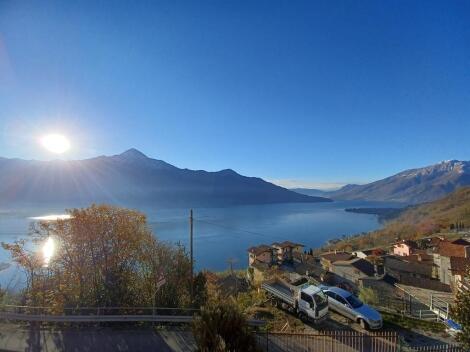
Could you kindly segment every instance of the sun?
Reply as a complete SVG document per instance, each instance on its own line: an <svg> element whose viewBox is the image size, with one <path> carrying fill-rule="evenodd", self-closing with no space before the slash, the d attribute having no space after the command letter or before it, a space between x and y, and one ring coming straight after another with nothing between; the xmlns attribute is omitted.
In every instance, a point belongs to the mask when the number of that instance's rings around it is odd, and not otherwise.
<svg viewBox="0 0 470 352"><path fill-rule="evenodd" d="M44 148L49 151L53 153L60 154L64 153L70 149L70 143L68 139L63 135L59 134L48 134L41 138L41 143Z"/></svg>

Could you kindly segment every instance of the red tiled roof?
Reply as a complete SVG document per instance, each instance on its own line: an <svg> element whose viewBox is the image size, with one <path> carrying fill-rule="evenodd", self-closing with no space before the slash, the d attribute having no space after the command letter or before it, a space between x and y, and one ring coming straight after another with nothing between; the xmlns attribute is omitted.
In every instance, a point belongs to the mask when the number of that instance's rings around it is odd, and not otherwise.
<svg viewBox="0 0 470 352"><path fill-rule="evenodd" d="M295 247L299 246L304 247L304 245L299 243L295 243L290 241L286 241L279 243L280 242L275 242L271 245L273 246L282 247L280 248L289 247Z"/></svg>
<svg viewBox="0 0 470 352"><path fill-rule="evenodd" d="M266 252L271 252L274 250L271 246L265 245L261 245L257 246L251 247L247 251L256 255L259 255Z"/></svg>
<svg viewBox="0 0 470 352"><path fill-rule="evenodd" d="M470 244L461 244L458 242L456 243L448 241L441 241L438 246L437 253L438 253L442 256L453 257L465 257L466 249L464 248ZM463 242L467 243L466 241Z"/></svg>
<svg viewBox="0 0 470 352"><path fill-rule="evenodd" d="M338 253L331 252L333 253L328 253L321 255L321 257L333 263L333 262L340 261L346 261L352 259L353 257L350 253L344 252L336 252Z"/></svg>
<svg viewBox="0 0 470 352"><path fill-rule="evenodd" d="M364 259L360 258L353 258L355 259L344 261L337 261L333 264L335 265L346 266L351 266L355 268L368 276L373 276L375 273L374 265L372 264L368 261Z"/></svg>

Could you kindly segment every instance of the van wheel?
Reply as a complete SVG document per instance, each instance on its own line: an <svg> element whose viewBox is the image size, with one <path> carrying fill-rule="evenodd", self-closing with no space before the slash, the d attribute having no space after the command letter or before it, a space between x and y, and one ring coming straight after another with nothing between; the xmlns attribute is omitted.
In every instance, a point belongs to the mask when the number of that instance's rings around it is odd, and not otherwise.
<svg viewBox="0 0 470 352"><path fill-rule="evenodd" d="M368 330L368 326L367 322L363 319L359 319L359 321L358 321L362 329L367 330Z"/></svg>
<svg viewBox="0 0 470 352"><path fill-rule="evenodd" d="M307 317L306 314L305 314L302 312L298 312L298 316L301 321L305 323L307 321Z"/></svg>

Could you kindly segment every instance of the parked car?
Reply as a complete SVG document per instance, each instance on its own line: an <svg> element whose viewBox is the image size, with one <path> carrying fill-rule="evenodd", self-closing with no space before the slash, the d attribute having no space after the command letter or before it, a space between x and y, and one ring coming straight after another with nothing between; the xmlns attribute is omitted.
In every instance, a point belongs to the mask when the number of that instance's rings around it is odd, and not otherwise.
<svg viewBox="0 0 470 352"><path fill-rule="evenodd" d="M461 325L450 319L446 319L444 322L446 326L446 330L451 336L455 337L457 334L462 332L462 328Z"/></svg>
<svg viewBox="0 0 470 352"><path fill-rule="evenodd" d="M381 328L383 324L381 314L371 307L364 303L358 298L351 293L343 289L332 286L319 286L328 297L329 308L346 317L360 324L362 328L375 330Z"/></svg>

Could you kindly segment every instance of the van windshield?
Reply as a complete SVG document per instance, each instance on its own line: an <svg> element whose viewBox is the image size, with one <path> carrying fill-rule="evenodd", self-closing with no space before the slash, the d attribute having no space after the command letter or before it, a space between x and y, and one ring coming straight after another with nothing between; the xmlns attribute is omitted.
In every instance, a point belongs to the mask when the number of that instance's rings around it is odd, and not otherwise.
<svg viewBox="0 0 470 352"><path fill-rule="evenodd" d="M313 295L313 297L319 310L321 310L327 306L328 304L327 298L325 294L321 291Z"/></svg>
<svg viewBox="0 0 470 352"><path fill-rule="evenodd" d="M346 299L351 306L353 307L351 308L358 308L362 306L363 304L363 302L358 299L358 298L353 295L349 295L351 296L346 297Z"/></svg>

